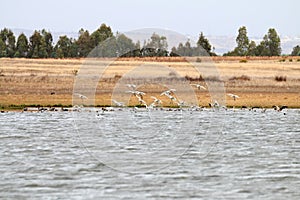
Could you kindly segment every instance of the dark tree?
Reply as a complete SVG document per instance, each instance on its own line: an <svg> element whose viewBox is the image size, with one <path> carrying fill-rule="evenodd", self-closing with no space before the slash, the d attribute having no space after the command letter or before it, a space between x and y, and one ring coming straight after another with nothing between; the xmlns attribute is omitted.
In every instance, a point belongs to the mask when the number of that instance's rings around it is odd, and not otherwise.
<svg viewBox="0 0 300 200"><path fill-rule="evenodd" d="M262 56L279 56L281 55L280 38L274 28L270 28L268 31L268 33L264 36L263 40L257 47L257 55Z"/></svg>
<svg viewBox="0 0 300 200"><path fill-rule="evenodd" d="M42 36L42 46L41 48L47 53L44 56L44 57L49 58L49 57L53 57L53 38L51 33L46 31L44 28L41 32Z"/></svg>
<svg viewBox="0 0 300 200"><path fill-rule="evenodd" d="M78 49L78 56L80 57L84 57L88 56L88 54L92 51L93 47L94 46L92 41L88 30L80 29L79 33L79 37L77 41L76 42Z"/></svg>
<svg viewBox="0 0 300 200"><path fill-rule="evenodd" d="M291 56L300 56L300 46L298 45L294 47L292 51Z"/></svg>
<svg viewBox="0 0 300 200"><path fill-rule="evenodd" d="M65 35L64 36L60 36L58 41L55 47L55 53L57 58L63 58L72 57L71 51L72 45L72 40L70 39Z"/></svg>
<svg viewBox="0 0 300 200"><path fill-rule="evenodd" d="M208 55L212 55L212 51L211 53L212 48L211 44L210 44L208 39L203 35L203 32L201 32L199 36L199 38L197 42L197 47L201 47L206 51ZM195 53L197 54L201 54L200 55L204 54L204 51L202 54L201 49L198 50L200 50L199 53Z"/></svg>
<svg viewBox="0 0 300 200"><path fill-rule="evenodd" d="M137 49L139 49L139 47L136 47L138 46L134 44L132 40L125 35L123 34L117 34L117 56L119 56L125 54L129 52L131 52Z"/></svg>
<svg viewBox="0 0 300 200"><path fill-rule="evenodd" d="M13 57L15 53L15 38L14 33L10 30L6 28L4 28L4 29L0 31L0 40L2 40L1 44L0 45L0 56L3 57Z"/></svg>
<svg viewBox="0 0 300 200"><path fill-rule="evenodd" d="M246 56L248 54L249 46L249 39L247 35L247 30L245 26L241 26L243 27L240 27L238 31L238 35L236 39L237 46L234 50L238 57L239 56Z"/></svg>
<svg viewBox="0 0 300 200"><path fill-rule="evenodd" d="M41 58L46 57L46 55L47 53L45 48L42 48L42 44L44 43L42 38L43 38L39 31L35 30L33 34L29 39L30 43L29 44L29 48L28 57L31 58Z"/></svg>
<svg viewBox="0 0 300 200"><path fill-rule="evenodd" d="M16 48L16 52L14 56L15 57L27 57L29 48L28 41L28 40L25 34L23 33L21 33L18 38L17 41Z"/></svg>
<svg viewBox="0 0 300 200"><path fill-rule="evenodd" d="M257 47L255 42L253 41L252 40L249 44L248 51L247 55L250 56L256 56L257 54Z"/></svg>
<svg viewBox="0 0 300 200"><path fill-rule="evenodd" d="M113 36L113 33L110 27L105 24L101 24L101 26L95 31L90 35L90 38L93 48L97 46L100 43Z"/></svg>

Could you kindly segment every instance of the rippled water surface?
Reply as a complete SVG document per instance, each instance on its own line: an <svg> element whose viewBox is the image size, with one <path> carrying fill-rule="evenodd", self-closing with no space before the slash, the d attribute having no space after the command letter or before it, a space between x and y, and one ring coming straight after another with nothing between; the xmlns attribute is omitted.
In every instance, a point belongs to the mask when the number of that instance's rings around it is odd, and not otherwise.
<svg viewBox="0 0 300 200"><path fill-rule="evenodd" d="M237 110L219 111L208 110L200 111L174 111L158 110L149 112L124 109L104 113L93 110L78 112L16 112L0 113L0 198L7 199L177 199L299 199L300 193L300 110L290 109L279 112L268 110L264 113L260 111Z"/></svg>

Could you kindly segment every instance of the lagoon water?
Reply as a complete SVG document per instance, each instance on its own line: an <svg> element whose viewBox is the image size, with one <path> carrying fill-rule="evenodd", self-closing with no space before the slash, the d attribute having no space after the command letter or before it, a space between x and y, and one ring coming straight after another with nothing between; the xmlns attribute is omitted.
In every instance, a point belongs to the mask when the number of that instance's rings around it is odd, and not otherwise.
<svg viewBox="0 0 300 200"><path fill-rule="evenodd" d="M148 112L134 112L129 109L108 112L84 111L80 112L16 112L0 113L0 198L7 199L300 199L300 110L294 109L289 109L279 112L270 109L263 113L259 110L255 111L241 110L215 111L211 110L197 111L173 111L159 110Z"/></svg>

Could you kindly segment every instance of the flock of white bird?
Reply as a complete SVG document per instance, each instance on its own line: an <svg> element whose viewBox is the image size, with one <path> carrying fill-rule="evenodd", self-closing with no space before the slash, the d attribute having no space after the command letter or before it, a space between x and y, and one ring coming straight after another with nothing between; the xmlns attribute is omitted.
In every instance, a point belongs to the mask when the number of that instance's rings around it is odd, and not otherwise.
<svg viewBox="0 0 300 200"><path fill-rule="evenodd" d="M130 90L125 91L125 93L128 93L132 95L136 98L139 103L139 105L145 107L147 110L159 107L163 107L163 102L159 97L151 96L152 102L148 104L147 103L144 99L145 94L147 93L140 91L137 90L137 86L134 84L126 84L126 85ZM184 101L177 99L175 95L176 89L169 89L165 91L164 91L160 94L160 98L164 97L163 96L167 97L170 101L170 105L177 105L178 108L179 106L179 110L184 107L190 108L193 110L203 110L203 107L193 106L188 106ZM82 102L82 106L73 106L72 110L78 110L83 107L84 103L84 100L88 99L88 97L82 94L78 93L74 93L74 95L80 98ZM215 100L210 103L209 104L210 107L214 109L220 109L218 108L228 109L224 106L222 106L218 103L219 102ZM125 103L112 99L112 103L114 107L126 107ZM189 84L194 87L198 90L207 90L207 88L200 84ZM226 94L230 97L235 101L240 98L237 94L228 93ZM277 111L281 111L286 108L288 107L286 106L273 106L273 109ZM246 107L244 106L240 109L245 109L254 110L260 107ZM114 111L113 107L109 108L102 108L103 111ZM42 108L38 108L37 112L38 111L45 111L48 109ZM71 110L66 108L62 108L62 111L67 111ZM262 108L260 112L266 112L266 109ZM135 111L140 109L138 107L134 107ZM23 110L25 111L29 111L31 110L27 108ZM53 108L50 108L49 111L53 111ZM58 109L54 109L55 112Z"/></svg>
<svg viewBox="0 0 300 200"><path fill-rule="evenodd" d="M141 106L145 106L147 109L151 109L153 108L162 106L163 101L157 97L153 96L149 96L154 100L148 105L144 99L144 96L147 94L144 92L136 90L137 88L138 87L134 84L128 84L126 85L130 90L124 92L134 95ZM179 106L180 108L186 106L186 103L183 101L176 98L175 95L176 89L169 89L165 91L164 91L160 94L161 98L163 96L167 97L170 101L170 104ZM112 101L114 105L115 106L119 107L123 107L126 105L123 103L113 99ZM206 87L203 86L199 84L191 84L191 86L195 86L197 89L202 90L206 90ZM136 109L138 108L136 107L135 107Z"/></svg>

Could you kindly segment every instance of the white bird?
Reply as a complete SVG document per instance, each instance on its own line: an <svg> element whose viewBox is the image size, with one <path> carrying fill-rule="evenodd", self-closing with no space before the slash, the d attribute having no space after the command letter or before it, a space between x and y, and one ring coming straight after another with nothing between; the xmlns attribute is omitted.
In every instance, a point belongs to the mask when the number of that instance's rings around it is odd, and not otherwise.
<svg viewBox="0 0 300 200"><path fill-rule="evenodd" d="M226 94L231 97L232 97L234 101L238 98L241 98L237 95L233 94L229 93L230 94Z"/></svg>
<svg viewBox="0 0 300 200"><path fill-rule="evenodd" d="M143 100L141 96L137 95L135 95L139 102L141 104L147 107L147 103Z"/></svg>
<svg viewBox="0 0 300 200"><path fill-rule="evenodd" d="M126 86L134 90L135 90L137 86L134 84L126 84Z"/></svg>
<svg viewBox="0 0 300 200"><path fill-rule="evenodd" d="M155 104L162 104L162 101L159 99L153 96L150 97L155 100L152 102Z"/></svg>
<svg viewBox="0 0 300 200"><path fill-rule="evenodd" d="M176 102L179 107L185 106L185 102L180 100L177 102Z"/></svg>
<svg viewBox="0 0 300 200"><path fill-rule="evenodd" d="M176 101L176 98L174 96L167 94L163 94L166 96L172 101Z"/></svg>
<svg viewBox="0 0 300 200"><path fill-rule="evenodd" d="M285 106L279 106L275 105L277 106L273 106L274 110L278 111L282 111L283 109L288 108L288 107L284 105Z"/></svg>
<svg viewBox="0 0 300 200"><path fill-rule="evenodd" d="M220 106L220 105L216 99L213 103L209 103L209 106L213 108L219 108Z"/></svg>
<svg viewBox="0 0 300 200"><path fill-rule="evenodd" d="M112 98L112 102L117 106L120 107L124 107L125 106L123 102L119 102L113 99Z"/></svg>
<svg viewBox="0 0 300 200"><path fill-rule="evenodd" d="M199 84L189 84L192 86L196 86L197 89L201 90L201 89L205 90L207 89L203 86Z"/></svg>
<svg viewBox="0 0 300 200"><path fill-rule="evenodd" d="M176 90L177 89L170 89L166 91L165 91L160 94L160 96L167 95L165 96L173 94Z"/></svg>
<svg viewBox="0 0 300 200"><path fill-rule="evenodd" d="M143 97L141 96L146 94L146 93L139 91L135 91L129 90L131 91L126 91L126 93L130 93L135 95L136 96L137 95Z"/></svg>
<svg viewBox="0 0 300 200"><path fill-rule="evenodd" d="M78 93L75 93L73 94L79 96L83 101L83 99L87 99L89 98L83 95Z"/></svg>

